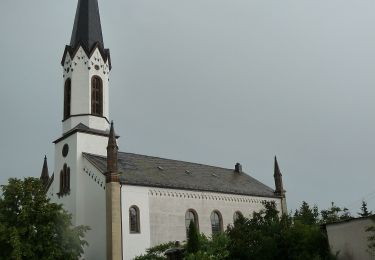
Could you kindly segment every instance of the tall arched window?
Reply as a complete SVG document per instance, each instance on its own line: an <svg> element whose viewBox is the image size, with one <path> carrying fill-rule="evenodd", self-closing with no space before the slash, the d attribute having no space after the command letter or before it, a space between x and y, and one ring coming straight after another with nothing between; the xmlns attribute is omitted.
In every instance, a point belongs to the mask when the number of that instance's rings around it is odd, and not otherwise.
<svg viewBox="0 0 375 260"><path fill-rule="evenodd" d="M140 215L139 208L136 206L131 206L129 209L129 227L130 233L140 233Z"/></svg>
<svg viewBox="0 0 375 260"><path fill-rule="evenodd" d="M242 217L243 217L243 215L240 211L236 211L233 216L233 222L237 222L235 221L237 220Z"/></svg>
<svg viewBox="0 0 375 260"><path fill-rule="evenodd" d="M60 196L62 196L69 193L70 191L70 168L66 165L68 164L64 164L63 168L60 172L60 190L58 194Z"/></svg>
<svg viewBox="0 0 375 260"><path fill-rule="evenodd" d="M67 119L69 116L70 118L71 110L71 79L69 78L65 81L64 90L64 119Z"/></svg>
<svg viewBox="0 0 375 260"><path fill-rule="evenodd" d="M93 76L92 79L91 86L92 84L91 93L91 114L101 116L103 116L103 83L101 78L97 76Z"/></svg>
<svg viewBox="0 0 375 260"><path fill-rule="evenodd" d="M220 212L215 210L211 214L210 220L211 218L211 224L212 234L214 235L218 233L222 232L222 218Z"/></svg>
<svg viewBox="0 0 375 260"><path fill-rule="evenodd" d="M199 227L198 216L195 210L189 209L185 214L185 224L186 232L188 235L190 223L193 222L195 225L197 230L199 230Z"/></svg>

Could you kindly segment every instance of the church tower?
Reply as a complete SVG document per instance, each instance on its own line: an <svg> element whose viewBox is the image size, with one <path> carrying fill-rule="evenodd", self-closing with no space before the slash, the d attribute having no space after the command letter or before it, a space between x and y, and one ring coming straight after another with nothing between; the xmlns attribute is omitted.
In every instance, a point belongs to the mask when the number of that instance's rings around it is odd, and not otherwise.
<svg viewBox="0 0 375 260"><path fill-rule="evenodd" d="M64 90L63 129L63 133L66 133L81 123L91 129L100 130L104 131L109 129L109 110L108 89L109 73L111 69L110 55L109 50L104 48L104 44L101 27L98 4L97 0L79 0L76 13L70 44L66 46L61 63L63 67Z"/></svg>

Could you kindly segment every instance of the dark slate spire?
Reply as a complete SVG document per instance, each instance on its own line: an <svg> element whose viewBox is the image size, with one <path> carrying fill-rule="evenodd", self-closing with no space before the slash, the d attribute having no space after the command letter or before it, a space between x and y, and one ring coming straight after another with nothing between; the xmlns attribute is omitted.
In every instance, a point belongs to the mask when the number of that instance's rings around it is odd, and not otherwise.
<svg viewBox="0 0 375 260"><path fill-rule="evenodd" d="M97 42L101 48L104 49L104 45L101 26L99 11L98 2L97 0L79 0L78 3L77 8L74 25L71 38L70 46L75 49L78 45L82 45L86 50L90 51Z"/></svg>
<svg viewBox="0 0 375 260"><path fill-rule="evenodd" d="M44 186L47 186L50 178L49 175L47 162L47 158L45 155L44 160L43 166L40 178Z"/></svg>
<svg viewBox="0 0 375 260"><path fill-rule="evenodd" d="M285 194L285 192L283 188L283 184L281 171L280 171L276 156L275 155L274 162L274 171L275 189L275 194L282 196L286 195Z"/></svg>
<svg viewBox="0 0 375 260"><path fill-rule="evenodd" d="M108 140L107 151L107 175L117 174L118 172L118 167L117 163L118 157L118 148L116 140L116 136L115 134L113 121L112 121Z"/></svg>

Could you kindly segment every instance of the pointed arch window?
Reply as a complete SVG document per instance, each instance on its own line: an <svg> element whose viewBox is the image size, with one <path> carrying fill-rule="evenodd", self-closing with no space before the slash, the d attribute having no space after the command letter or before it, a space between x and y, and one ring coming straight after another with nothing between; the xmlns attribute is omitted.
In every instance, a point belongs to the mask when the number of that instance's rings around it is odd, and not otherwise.
<svg viewBox="0 0 375 260"><path fill-rule="evenodd" d="M212 212L211 215L210 220L211 218L211 224L212 234L214 235L219 233L223 231L222 217L219 211L216 210Z"/></svg>
<svg viewBox="0 0 375 260"><path fill-rule="evenodd" d="M68 164L64 164L63 168L60 172L60 190L58 194L60 196L62 196L66 194L69 194L70 190L70 168L66 165Z"/></svg>
<svg viewBox="0 0 375 260"><path fill-rule="evenodd" d="M98 76L94 76L92 77L91 88L91 114L99 116L103 116L103 84L102 79Z"/></svg>
<svg viewBox="0 0 375 260"><path fill-rule="evenodd" d="M130 233L140 233L140 212L138 207L133 205L129 209L129 227Z"/></svg>
<svg viewBox="0 0 375 260"><path fill-rule="evenodd" d="M64 88L64 119L67 119L71 114L71 79L69 78L65 81Z"/></svg>
<svg viewBox="0 0 375 260"><path fill-rule="evenodd" d="M191 209L189 209L185 214L185 222L186 234L188 237L190 223L193 222L195 224L197 231L199 231L199 227L198 216L195 210Z"/></svg>

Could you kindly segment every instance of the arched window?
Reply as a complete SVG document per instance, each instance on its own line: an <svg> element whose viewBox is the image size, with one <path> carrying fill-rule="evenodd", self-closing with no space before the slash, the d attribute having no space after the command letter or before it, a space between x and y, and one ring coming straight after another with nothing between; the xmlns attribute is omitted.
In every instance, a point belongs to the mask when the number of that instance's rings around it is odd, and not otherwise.
<svg viewBox="0 0 375 260"><path fill-rule="evenodd" d="M199 230L199 227L198 216L195 210L189 209L185 214L185 224L186 232L188 235L190 223L193 222L195 225L197 230Z"/></svg>
<svg viewBox="0 0 375 260"><path fill-rule="evenodd" d="M222 232L222 218L220 212L215 210L211 214L210 220L211 218L211 224L212 234L214 235L218 233Z"/></svg>
<svg viewBox="0 0 375 260"><path fill-rule="evenodd" d="M140 215L139 208L136 206L131 206L129 209L129 225L130 233L140 233Z"/></svg>
<svg viewBox="0 0 375 260"><path fill-rule="evenodd" d="M65 81L64 90L64 119L67 119L69 116L70 118L71 110L71 79L69 78Z"/></svg>
<svg viewBox="0 0 375 260"><path fill-rule="evenodd" d="M63 167L63 168L60 172L60 190L58 194L60 196L62 196L69 193L70 191L70 169L65 163Z"/></svg>
<svg viewBox="0 0 375 260"><path fill-rule="evenodd" d="M236 211L233 216L233 222L237 222L235 221L238 220L238 219L243 217L243 215L240 211Z"/></svg>
<svg viewBox="0 0 375 260"><path fill-rule="evenodd" d="M91 95L91 114L101 116L103 115L103 85L102 80L101 78L97 76L93 76L92 79L91 86L92 84Z"/></svg>

